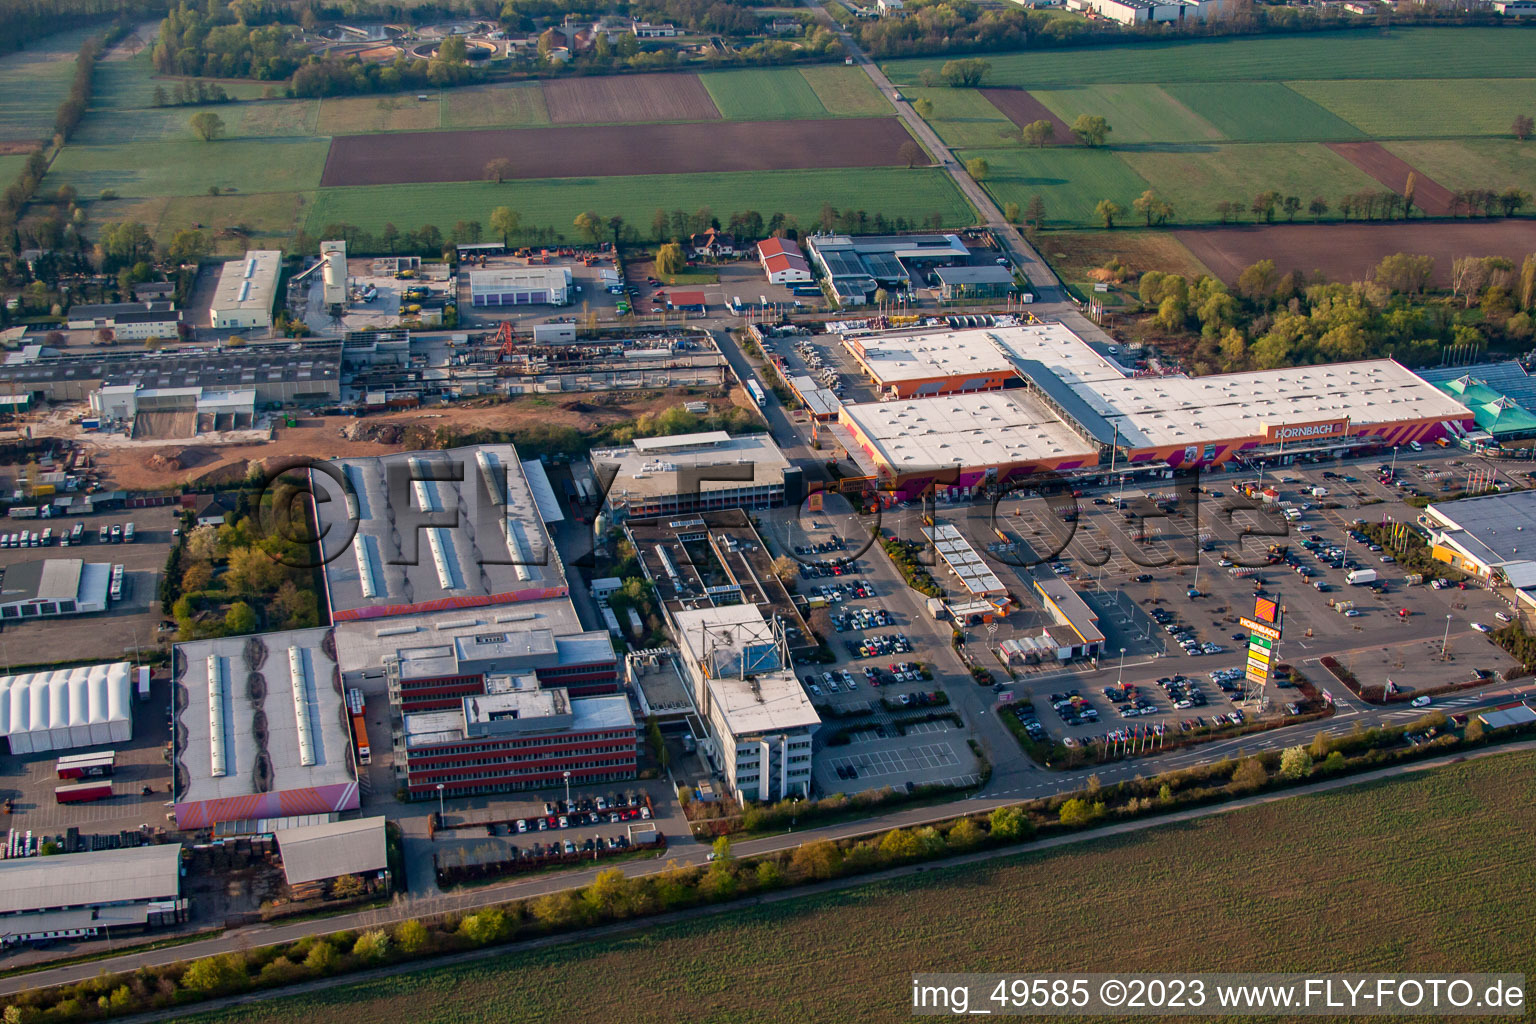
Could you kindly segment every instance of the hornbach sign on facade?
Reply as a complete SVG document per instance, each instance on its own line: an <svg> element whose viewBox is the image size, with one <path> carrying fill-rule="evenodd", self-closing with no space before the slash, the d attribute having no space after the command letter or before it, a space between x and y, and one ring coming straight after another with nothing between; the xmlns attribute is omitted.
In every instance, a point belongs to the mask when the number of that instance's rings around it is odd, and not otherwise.
<svg viewBox="0 0 1536 1024"><path fill-rule="evenodd" d="M1341 419L1322 423L1304 424L1264 424L1266 439L1272 442L1304 440L1342 435L1348 432L1348 419Z"/></svg>

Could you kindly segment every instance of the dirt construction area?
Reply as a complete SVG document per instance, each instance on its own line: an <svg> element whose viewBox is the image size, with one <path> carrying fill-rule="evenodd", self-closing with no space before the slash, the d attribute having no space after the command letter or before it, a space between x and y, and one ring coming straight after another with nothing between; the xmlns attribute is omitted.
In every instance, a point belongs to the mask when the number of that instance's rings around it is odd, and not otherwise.
<svg viewBox="0 0 1536 1024"><path fill-rule="evenodd" d="M583 78L544 82L543 92L550 119L554 124L586 124L718 120L720 114L699 78L692 74L655 74Z"/></svg>
<svg viewBox="0 0 1536 1024"><path fill-rule="evenodd" d="M705 400L702 395L651 392L596 395L523 396L504 401L482 400L367 417L311 417L299 419L296 426L275 428L270 443L97 449L92 452L94 464L115 489L154 490L211 478L233 484L243 479L252 463L309 456L339 457L376 455L432 444L432 436L440 427L465 433L479 430L518 431L534 426L569 427L586 433L670 408L685 400ZM715 412L729 405L722 400L708 400Z"/></svg>
<svg viewBox="0 0 1536 1024"><path fill-rule="evenodd" d="M504 156L512 161L517 179L531 179L822 168L895 166L904 163L898 152L912 138L897 118L846 119L597 126L386 134L337 137L330 146L321 184L327 187L480 180L489 161Z"/></svg>
<svg viewBox="0 0 1536 1024"><path fill-rule="evenodd" d="M1328 142L1327 147L1365 173L1398 194L1403 194L1410 174L1415 178L1414 205L1427 216L1440 217L1452 215L1453 195L1451 191L1423 174L1376 142Z"/></svg>
<svg viewBox="0 0 1536 1024"><path fill-rule="evenodd" d="M1386 256L1401 252L1432 255L1435 259L1433 284L1449 288L1454 259L1466 256L1503 256L1517 263L1536 248L1536 220L1518 219L1435 222L1418 221L1366 224L1298 224L1182 230L1173 233L1191 252L1225 282L1234 283L1242 270L1261 260L1272 259L1280 273L1321 271L1328 279L1347 282L1369 279L1375 266Z"/></svg>
<svg viewBox="0 0 1536 1024"><path fill-rule="evenodd" d="M980 91L991 103L1021 129L1034 121L1045 120L1053 124L1054 131L1050 145L1071 145L1077 143L1069 125L1026 90L1013 88L987 88Z"/></svg>

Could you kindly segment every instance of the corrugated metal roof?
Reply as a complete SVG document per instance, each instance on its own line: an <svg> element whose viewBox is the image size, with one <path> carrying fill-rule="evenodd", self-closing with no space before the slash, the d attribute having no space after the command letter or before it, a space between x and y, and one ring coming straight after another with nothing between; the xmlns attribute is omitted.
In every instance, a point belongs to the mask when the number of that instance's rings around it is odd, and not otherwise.
<svg viewBox="0 0 1536 1024"><path fill-rule="evenodd" d="M55 857L0 860L0 915L101 904L172 898L179 894L180 844L153 846L63 855Z"/></svg>
<svg viewBox="0 0 1536 1024"><path fill-rule="evenodd" d="M296 827L277 831L275 835L288 883L295 884L326 879L348 874L361 874L381 870L386 867L385 816Z"/></svg>

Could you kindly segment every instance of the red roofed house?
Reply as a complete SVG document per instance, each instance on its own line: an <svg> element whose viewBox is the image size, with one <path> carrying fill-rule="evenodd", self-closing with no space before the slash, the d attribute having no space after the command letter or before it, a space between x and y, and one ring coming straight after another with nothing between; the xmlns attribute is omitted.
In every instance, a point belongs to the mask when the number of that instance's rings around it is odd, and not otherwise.
<svg viewBox="0 0 1536 1024"><path fill-rule="evenodd" d="M691 235L689 241L689 250L692 255L697 257L718 258L735 255L737 251L735 237L731 234L718 231L713 227L704 232Z"/></svg>
<svg viewBox="0 0 1536 1024"><path fill-rule="evenodd" d="M669 305L674 309L694 310L700 312L706 312L706 294L702 291L671 291L669 295Z"/></svg>
<svg viewBox="0 0 1536 1024"><path fill-rule="evenodd" d="M769 283L777 284L802 283L812 281L813 277L809 264L796 241L777 238L769 238L758 244L759 258L766 272Z"/></svg>

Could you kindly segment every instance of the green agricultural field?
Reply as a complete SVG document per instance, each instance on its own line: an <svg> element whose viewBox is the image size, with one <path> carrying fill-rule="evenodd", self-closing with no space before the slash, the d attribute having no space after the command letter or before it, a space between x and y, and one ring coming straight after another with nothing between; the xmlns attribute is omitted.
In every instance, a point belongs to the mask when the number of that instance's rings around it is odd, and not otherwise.
<svg viewBox="0 0 1536 1024"><path fill-rule="evenodd" d="M372 134L386 132L437 130L440 126L440 93L429 92L426 100L419 100L414 93L326 98L321 101L317 132L327 136Z"/></svg>
<svg viewBox="0 0 1536 1024"><path fill-rule="evenodd" d="M1184 224L1216 221L1215 203L1225 200L1241 203L1244 211L1255 194L1268 190L1300 197L1304 206L1313 196L1322 195L1331 205L1342 195L1366 190L1381 191L1384 187L1321 144L1257 144L1189 147L1123 152L1121 157L1175 207L1175 222Z"/></svg>
<svg viewBox="0 0 1536 1024"><path fill-rule="evenodd" d="M1494 139L1470 139L1457 141L1442 140L1388 142L1386 148L1415 167L1431 179L1452 190L1490 188L1501 192L1515 186L1536 196L1536 144ZM1523 212L1528 215L1536 212L1529 203Z"/></svg>
<svg viewBox="0 0 1536 1024"><path fill-rule="evenodd" d="M1435 79L1359 81L1298 81L1290 83L1292 89L1340 115L1368 135L1379 138L1450 137L1485 135L1510 135L1515 116L1536 114L1536 79ZM1527 69L1536 68L1536 56ZM1536 38L1530 42L1536 51Z"/></svg>
<svg viewBox="0 0 1536 1024"><path fill-rule="evenodd" d="M18 154L12 155L0 154L0 189L8 187L14 182L21 173L28 159L25 154Z"/></svg>
<svg viewBox="0 0 1536 1024"><path fill-rule="evenodd" d="M200 141L190 125L193 115L205 111L214 113L225 122L224 141L246 138L277 138L311 136L315 133L319 100L278 100L198 106L124 109L110 112L95 112L85 119L71 144L91 146L124 145L159 142L185 142Z"/></svg>
<svg viewBox="0 0 1536 1024"><path fill-rule="evenodd" d="M151 107L155 88L159 84L169 94L174 90L176 80L156 80L154 67L151 61L151 48L147 45L140 54L128 59L99 62L94 74L92 112L103 110L117 110Z"/></svg>
<svg viewBox="0 0 1536 1024"><path fill-rule="evenodd" d="M500 1024L511 1016L520 1021L753 1022L757 1024L880 1024L910 1018L911 974L923 971L1185 971L1536 972L1536 892L1516 866L1536 858L1536 756L1520 752L1070 846L958 868L935 865L920 874L607 937L574 939L563 945L348 985L343 979L318 992L185 1017L208 1024L354 1024ZM636 999L636 978L650 996Z"/></svg>
<svg viewBox="0 0 1536 1024"><path fill-rule="evenodd" d="M974 90L918 87L903 90L904 98L914 103L921 98L933 103L934 111L928 122L948 146L957 149L1021 145L1018 127L981 93Z"/></svg>
<svg viewBox="0 0 1536 1024"><path fill-rule="evenodd" d="M549 118L541 83L529 82L451 90L444 93L441 116L442 127L454 129L482 127L529 127L549 124Z"/></svg>
<svg viewBox="0 0 1536 1024"><path fill-rule="evenodd" d="M892 107L861 68L842 65L818 65L802 67L799 72L809 84L826 111L835 116L886 116L892 113Z"/></svg>
<svg viewBox="0 0 1536 1024"><path fill-rule="evenodd" d="M795 68L764 68L704 73L699 77L723 118L731 120L770 120L826 117L829 113L806 78Z"/></svg>
<svg viewBox="0 0 1536 1024"><path fill-rule="evenodd" d="M990 162L990 174L985 185L1000 205L1015 201L1023 210L1034 195L1040 195L1045 205L1048 226L1096 224L1095 206L1102 199L1111 199L1123 207L1129 217L1130 203L1148 187L1147 183L1115 153L1106 149L1090 149L1079 147L1056 147L1052 148L981 151L967 151L957 154L962 161L979 156Z"/></svg>
<svg viewBox="0 0 1536 1024"><path fill-rule="evenodd" d="M316 100L282 100L245 103L227 107L228 113L220 113L229 125L228 136L232 138L249 137L266 137L273 138L307 136L316 134L321 101Z"/></svg>
<svg viewBox="0 0 1536 1024"><path fill-rule="evenodd" d="M101 28L76 30L46 37L26 49L0 57L0 142L43 142L52 136L56 109L68 93L74 70L74 59L86 39Z"/></svg>
<svg viewBox="0 0 1536 1024"><path fill-rule="evenodd" d="M488 182L474 182L322 189L307 217L308 232L316 235L329 223L350 223L374 232L390 221L403 228L434 224L445 230L461 219L488 223L491 210L503 204L517 208L525 225L552 228L574 238L573 219L583 211L594 210L606 218L619 214L642 231L648 231L656 208L693 212L706 205L724 219L734 212L756 209L766 218L776 211L795 216L804 230L812 228L824 201L835 207L919 219L937 211L948 228L974 224L974 212L940 169L877 168L707 174L691 174L519 181L513 189Z"/></svg>
<svg viewBox="0 0 1536 1024"><path fill-rule="evenodd" d="M1296 79L1395 79L1409 75L1427 78L1530 77L1532 65L1532 39L1529 33L1513 26L1505 28L1398 28L1385 35L1375 29L1291 35L1190 40L1085 48L1069 48L984 55L993 68L986 85L1034 87L1062 87L1111 82L1157 82L1289 81ZM893 82L904 85L917 84L924 68L937 72L947 58L896 60L889 65Z"/></svg>
<svg viewBox="0 0 1536 1024"><path fill-rule="evenodd" d="M249 248L281 248L298 230L314 198L313 192L276 192L242 195L181 197L170 199L158 221L147 225L161 244L167 244L176 231L196 227L221 229L236 228L239 232L220 237L217 229L212 232L220 254L237 255Z"/></svg>
<svg viewBox="0 0 1536 1024"><path fill-rule="evenodd" d="M1080 88L1049 90L1032 90L1032 95L1070 126L1081 115L1103 115L1112 128L1108 143L1115 146L1153 142L1190 142L1213 141L1222 138L1219 131L1157 86L1139 84L1135 85L1093 85Z"/></svg>
<svg viewBox="0 0 1536 1024"><path fill-rule="evenodd" d="M123 146L69 145L58 155L46 183L51 189L68 182L87 198L110 188L125 197L185 196L204 195L213 186L243 193L302 191L317 188L329 145L325 139L274 139L257 141L173 142Z"/></svg>
<svg viewBox="0 0 1536 1024"><path fill-rule="evenodd" d="M1314 141L1344 141L1364 138L1363 132L1337 115L1280 83L1260 82L1229 82L1217 84L1184 83L1166 85L1165 91L1216 128L1227 140L1245 142ZM1349 88L1356 88L1364 83L1350 82Z"/></svg>

